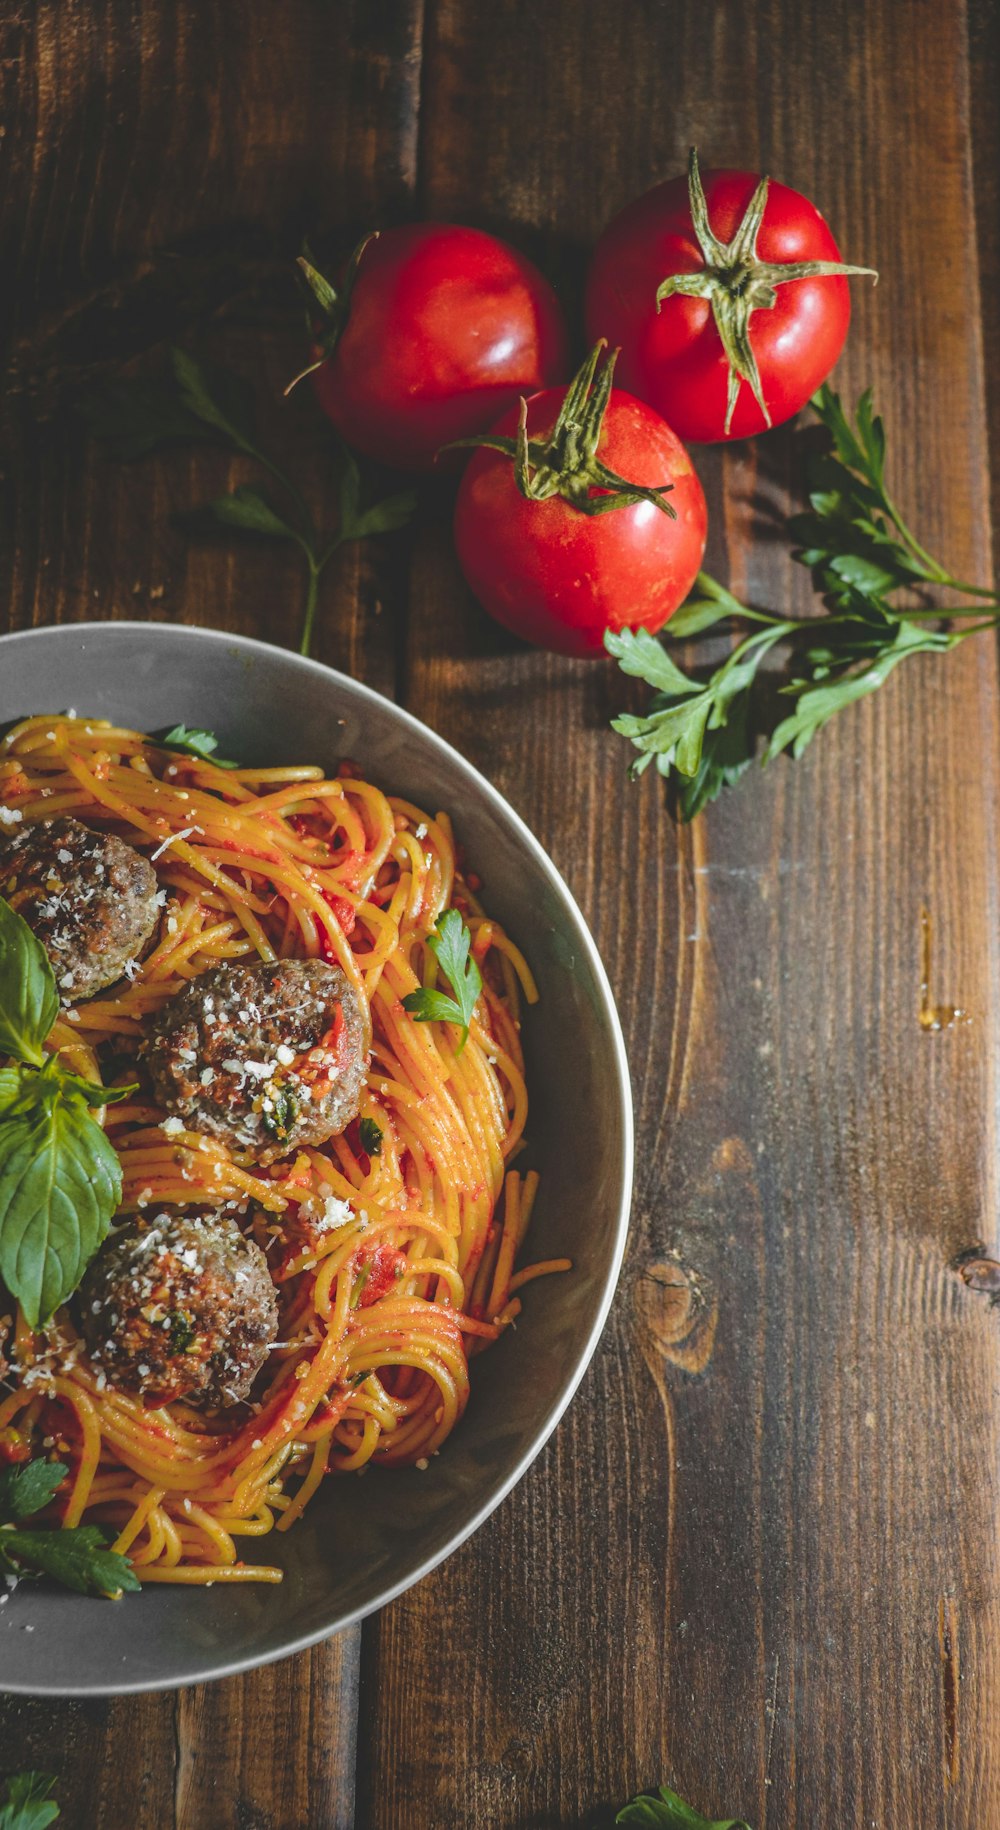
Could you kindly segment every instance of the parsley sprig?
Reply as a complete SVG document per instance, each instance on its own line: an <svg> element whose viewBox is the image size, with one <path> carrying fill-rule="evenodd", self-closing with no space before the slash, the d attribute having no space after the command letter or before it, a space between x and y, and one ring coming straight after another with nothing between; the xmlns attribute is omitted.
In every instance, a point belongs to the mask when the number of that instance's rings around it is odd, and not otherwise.
<svg viewBox="0 0 1000 1830"><path fill-rule="evenodd" d="M19 1302L31 1328L48 1318L76 1288L105 1235L121 1197L121 1170L118 1156L89 1108L118 1101L134 1089L100 1087L70 1072L44 1046L58 1014L58 996L49 957L27 924L4 898L0 897L0 1057L11 1056L13 1064L0 1068L0 1279Z"/></svg>
<svg viewBox="0 0 1000 1830"><path fill-rule="evenodd" d="M645 1826L647 1830L751 1830L745 1819L710 1820L688 1805L677 1793L662 1785L654 1796L645 1794L636 1797L617 1814L615 1824Z"/></svg>
<svg viewBox="0 0 1000 1830"><path fill-rule="evenodd" d="M237 770L240 766L239 762L223 759L217 755L218 739L213 732L196 728L190 728L181 723L170 728L162 737L153 738L158 747L191 756L202 761L209 761L216 767L223 770Z"/></svg>
<svg viewBox="0 0 1000 1830"><path fill-rule="evenodd" d="M69 1471L63 1463L35 1460L0 1470L0 1572L20 1576L46 1575L81 1594L97 1594L117 1598L124 1590L137 1591L141 1585L126 1557L108 1548L108 1539L99 1526L89 1525L61 1529L21 1528L23 1521L48 1506Z"/></svg>
<svg viewBox="0 0 1000 1830"><path fill-rule="evenodd" d="M681 642L712 630L737 636L730 654L710 672L686 673L647 631L608 633L604 643L625 673L645 680L656 692L650 708L642 714L624 714L611 722L638 752L631 771L637 776L652 764L676 787L679 814L686 821L744 773L759 750L765 763L787 750L797 758L834 715L880 688L901 661L917 654L943 653L1000 620L1000 600L990 590L958 579L929 554L903 520L885 485L885 428L873 409L870 389L862 396L852 425L837 394L825 385L811 403L828 436L807 465L809 507L787 523L796 559L810 569L824 613L804 618L782 617L744 605L708 575L700 573L694 595L671 620L664 635ZM792 653L789 676L768 699L762 665L779 646ZM929 603L927 592L942 588L972 602Z"/></svg>
<svg viewBox="0 0 1000 1830"><path fill-rule="evenodd" d="M280 509L263 488L244 484L205 505L197 514L242 535L292 543L303 556L307 578L299 652L310 653L322 575L335 552L344 544L399 528L409 520L417 503L415 494L408 490L362 507L360 473L351 452L340 445L340 473L336 525L321 531L297 483L257 442L254 392L249 382L224 368L174 347L168 376L121 379L86 397L80 405L94 435L104 443L113 457L129 463L168 443L200 441L217 442L254 461L279 488L283 500Z"/></svg>
<svg viewBox="0 0 1000 1830"><path fill-rule="evenodd" d="M439 1020L459 1025L461 1034L457 1052L461 1053L468 1038L469 1028L482 987L482 977L475 960L470 957L471 935L458 910L449 909L438 918L435 931L427 937L427 944L441 972L451 985L454 996L450 996L435 987L425 986L403 998L403 1007L420 1022Z"/></svg>
<svg viewBox="0 0 1000 1830"><path fill-rule="evenodd" d="M7 1778L1 1782L5 1787L6 1799L0 1806L0 1830L46 1830L60 1815L59 1807L50 1795L54 1780L52 1776L34 1771L25 1771Z"/></svg>

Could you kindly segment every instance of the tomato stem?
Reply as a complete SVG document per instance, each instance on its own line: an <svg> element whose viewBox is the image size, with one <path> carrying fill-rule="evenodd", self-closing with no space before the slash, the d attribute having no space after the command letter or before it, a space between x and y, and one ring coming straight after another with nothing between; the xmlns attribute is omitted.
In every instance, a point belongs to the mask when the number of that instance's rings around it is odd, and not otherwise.
<svg viewBox="0 0 1000 1830"><path fill-rule="evenodd" d="M529 439L527 428L528 400L521 398L517 438L494 434L458 439L443 449L488 447L512 457L518 490L525 499L540 502L560 496L582 513L594 516L641 502L650 503L675 520L677 511L664 499L674 486L668 483L648 487L632 482L613 471L597 456L604 418L611 396L614 371L619 351L613 350L601 366L601 357L608 345L603 337L593 346L568 387L551 434L544 440Z"/></svg>
<svg viewBox="0 0 1000 1830"><path fill-rule="evenodd" d="M656 292L657 311L673 295L709 300L728 364L727 406L724 431L728 437L741 386L745 381L751 388L768 428L772 424L750 335L750 323L754 310L774 308L777 285L800 279L833 275L863 275L878 278L876 270L829 261L765 262L758 257L757 242L766 209L770 180L766 175L760 179L735 234L727 244L721 241L712 229L695 146L689 151L688 186L693 229L704 261L702 268L675 274L663 280Z"/></svg>

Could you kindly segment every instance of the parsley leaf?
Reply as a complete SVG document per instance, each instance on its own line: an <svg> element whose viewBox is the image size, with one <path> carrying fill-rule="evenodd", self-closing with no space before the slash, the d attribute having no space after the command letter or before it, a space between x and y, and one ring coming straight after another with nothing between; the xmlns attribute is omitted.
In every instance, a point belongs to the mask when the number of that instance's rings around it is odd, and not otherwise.
<svg viewBox="0 0 1000 1830"><path fill-rule="evenodd" d="M0 1805L0 1830L46 1830L60 1815L59 1806L48 1795L54 1783L53 1776L33 1771L26 1771L6 1779L6 1802Z"/></svg>
<svg viewBox="0 0 1000 1830"><path fill-rule="evenodd" d="M53 972L46 953L29 926L4 898L0 896L0 1053L39 1068L45 1060L43 1045L58 1017L59 1001Z"/></svg>
<svg viewBox="0 0 1000 1830"><path fill-rule="evenodd" d="M290 506L286 515L259 488L244 483L182 520L197 528L208 518L237 534L291 542L303 555L307 577L300 651L310 653L321 578L333 555L343 544L398 529L411 518L418 498L409 490L362 507L360 473L351 452L339 446L340 470L337 526L332 532L320 533L298 484L257 442L253 388L244 378L179 348L171 351L170 377L120 380L83 400L83 411L94 435L106 444L112 456L129 462L171 442L215 440L253 460L276 482Z"/></svg>
<svg viewBox="0 0 1000 1830"><path fill-rule="evenodd" d="M69 1471L65 1464L37 1459L19 1464L12 1464L0 1469L0 1525L20 1522L49 1504Z"/></svg>
<svg viewBox="0 0 1000 1830"><path fill-rule="evenodd" d="M170 382L146 377L111 382L84 395L80 403L80 410L93 436L105 445L110 456L117 461L133 462L168 443L210 440L214 434L184 405Z"/></svg>
<svg viewBox="0 0 1000 1830"><path fill-rule="evenodd" d="M68 1473L65 1464L37 1459L0 1470L0 1570L19 1575L46 1574L81 1593L120 1594L124 1589L136 1590L141 1586L126 1558L108 1549L104 1531L93 1525L63 1529L19 1529L21 1521L48 1506Z"/></svg>
<svg viewBox="0 0 1000 1830"><path fill-rule="evenodd" d="M828 437L806 464L809 508L787 522L795 559L810 569L824 613L803 618L784 618L745 606L706 574L699 575L693 597L672 618L663 640L684 641L725 625L738 636L731 652L712 670L683 671L659 641L644 631L607 632L604 644L626 674L646 680L655 694L644 711L623 713L611 725L634 746L633 776L653 765L672 786L681 819L690 819L749 768L762 733L764 763L788 749L796 758L835 715L878 690L902 660L915 655L944 653L971 635L1000 623L1000 600L990 590L956 579L924 549L903 520L885 485L886 438L869 391L860 398L853 425L836 393L825 384L811 404ZM778 644L793 652L791 676L782 683L763 664ZM929 587L944 587L974 602L935 607L913 597Z"/></svg>
<svg viewBox="0 0 1000 1830"><path fill-rule="evenodd" d="M127 1559L108 1548L106 1534L95 1524L64 1529L0 1529L0 1566L16 1574L46 1575L81 1594L97 1594L116 1599L125 1591L138 1591L141 1585Z"/></svg>
<svg viewBox="0 0 1000 1830"><path fill-rule="evenodd" d="M655 1796L644 1794L636 1797L618 1813L615 1823L643 1826L648 1830L751 1830L745 1819L710 1820L695 1810L668 1787L661 1786Z"/></svg>
<svg viewBox="0 0 1000 1830"><path fill-rule="evenodd" d="M444 1021L459 1024L462 1033L457 1052L461 1053L469 1034L469 1027L482 987L482 977L476 962L470 958L471 934L457 910L449 909L439 917L435 932L428 936L427 944L455 995L450 997L434 988L423 987L403 998L403 1007L419 1021Z"/></svg>
<svg viewBox="0 0 1000 1830"><path fill-rule="evenodd" d="M218 746L218 739L212 732L188 727L182 723L169 729L163 737L156 740L158 747L189 754L203 760L211 761L215 767L227 770L240 768L239 763L219 758L215 753Z"/></svg>

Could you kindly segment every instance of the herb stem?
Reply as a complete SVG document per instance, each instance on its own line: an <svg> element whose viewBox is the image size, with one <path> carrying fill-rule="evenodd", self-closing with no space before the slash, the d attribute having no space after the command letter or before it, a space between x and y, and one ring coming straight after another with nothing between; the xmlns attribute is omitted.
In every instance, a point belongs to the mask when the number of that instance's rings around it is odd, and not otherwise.
<svg viewBox="0 0 1000 1830"><path fill-rule="evenodd" d="M303 620L302 632L299 653L307 657L310 653L318 600L318 591L324 560L318 561L310 548L304 548L308 565L309 577Z"/></svg>

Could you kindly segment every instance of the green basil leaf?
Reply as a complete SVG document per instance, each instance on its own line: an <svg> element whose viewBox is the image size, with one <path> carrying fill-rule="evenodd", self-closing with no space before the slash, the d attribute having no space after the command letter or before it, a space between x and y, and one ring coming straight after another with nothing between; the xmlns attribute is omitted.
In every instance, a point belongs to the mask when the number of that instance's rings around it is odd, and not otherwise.
<svg viewBox="0 0 1000 1830"><path fill-rule="evenodd" d="M49 1504L68 1472L66 1464L35 1459L21 1464L9 1464L0 1469L0 1525L19 1522L42 1509Z"/></svg>
<svg viewBox="0 0 1000 1830"><path fill-rule="evenodd" d="M126 1590L137 1591L142 1585L125 1557L108 1549L105 1533L97 1526L87 1525L62 1530L0 1529L0 1555L20 1568L21 1564L34 1573L47 1575L79 1593L116 1597Z"/></svg>
<svg viewBox="0 0 1000 1830"><path fill-rule="evenodd" d="M53 1776L34 1771L27 1771L7 1778L6 1783L7 1802L0 1806L0 1830L46 1830L60 1815L59 1806L48 1796L54 1783Z"/></svg>
<svg viewBox="0 0 1000 1830"><path fill-rule="evenodd" d="M121 1196L121 1168L115 1151L76 1090L39 1076L37 1101L26 1110L5 1114L0 1129L0 1277L20 1303L30 1326L36 1327L76 1290L87 1266L105 1236Z"/></svg>
<svg viewBox="0 0 1000 1830"><path fill-rule="evenodd" d="M59 1079L61 1085L74 1089L84 1100L88 1106L99 1107L121 1103L133 1097L139 1090L139 1083L109 1087L85 1079L60 1068Z"/></svg>
<svg viewBox="0 0 1000 1830"><path fill-rule="evenodd" d="M55 980L47 954L29 926L4 898L0 895L0 1053L39 1067L45 1060L43 1046L58 1016L59 1003Z"/></svg>

